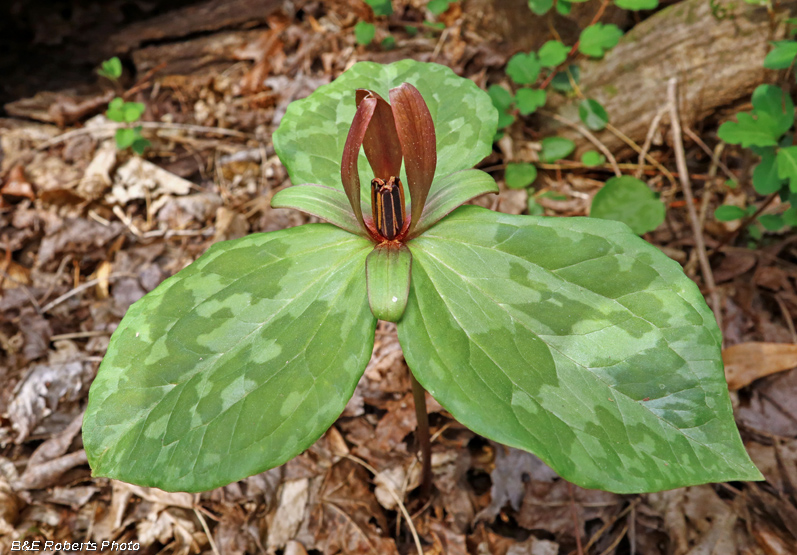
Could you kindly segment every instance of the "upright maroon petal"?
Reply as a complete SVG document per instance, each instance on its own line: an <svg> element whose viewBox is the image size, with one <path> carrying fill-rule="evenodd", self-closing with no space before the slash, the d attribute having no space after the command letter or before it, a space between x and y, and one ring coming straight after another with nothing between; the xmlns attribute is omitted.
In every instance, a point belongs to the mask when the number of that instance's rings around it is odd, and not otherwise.
<svg viewBox="0 0 797 555"><path fill-rule="evenodd" d="M399 140L401 144L411 199L411 215L410 234L420 217L435 173L437 157L436 152L436 139L433 121L427 106L420 93L412 84L405 83L389 92Z"/></svg>
<svg viewBox="0 0 797 555"><path fill-rule="evenodd" d="M377 102L376 98L365 98L358 106L344 146L341 164L341 178L344 189L357 219L365 230L360 201L360 182L358 170L358 160L360 149L376 108Z"/></svg>
<svg viewBox="0 0 797 555"><path fill-rule="evenodd" d="M356 93L357 107L367 97L376 98L377 102L373 117L367 130L363 144L366 155L376 178L386 181L393 176L399 177L402 159L401 145L396 130L393 113L389 104L378 94L370 90L358 89Z"/></svg>

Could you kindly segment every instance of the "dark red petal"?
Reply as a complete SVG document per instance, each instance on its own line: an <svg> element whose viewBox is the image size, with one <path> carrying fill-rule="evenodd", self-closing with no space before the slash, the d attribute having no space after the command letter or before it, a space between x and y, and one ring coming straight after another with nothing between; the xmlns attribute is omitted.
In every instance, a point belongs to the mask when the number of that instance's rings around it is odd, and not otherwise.
<svg viewBox="0 0 797 555"><path fill-rule="evenodd" d="M341 176L343 187L358 221L365 228L360 201L360 183L358 169L358 157L366 132L375 110L377 102L376 98L366 98L358 106L344 146L341 164Z"/></svg>
<svg viewBox="0 0 797 555"><path fill-rule="evenodd" d="M436 151L436 139L433 121L427 106L420 93L412 84L405 83L389 92L399 140L401 144L411 199L411 216L410 233L420 217L434 176L437 158Z"/></svg>
<svg viewBox="0 0 797 555"><path fill-rule="evenodd" d="M377 103L372 120L367 130L363 144L366 155L376 178L386 181L392 176L399 176L402 159L401 145L396 130L393 113L389 104L378 94L370 90L358 89L356 93L357 107L361 104L362 100L368 97L376 97Z"/></svg>

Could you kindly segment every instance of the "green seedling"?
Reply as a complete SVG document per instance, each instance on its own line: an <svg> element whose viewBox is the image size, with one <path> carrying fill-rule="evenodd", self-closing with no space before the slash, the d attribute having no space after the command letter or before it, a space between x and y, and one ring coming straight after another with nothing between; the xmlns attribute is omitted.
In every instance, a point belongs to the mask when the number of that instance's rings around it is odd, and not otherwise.
<svg viewBox="0 0 797 555"><path fill-rule="evenodd" d="M110 102L106 113L106 117L111 120L119 123L130 124L138 121L145 110L145 104L134 102L126 102L121 98L117 97ZM128 126L117 129L115 137L117 148L121 150L129 147L140 156L144 151L151 143L141 135L142 126L132 126Z"/></svg>

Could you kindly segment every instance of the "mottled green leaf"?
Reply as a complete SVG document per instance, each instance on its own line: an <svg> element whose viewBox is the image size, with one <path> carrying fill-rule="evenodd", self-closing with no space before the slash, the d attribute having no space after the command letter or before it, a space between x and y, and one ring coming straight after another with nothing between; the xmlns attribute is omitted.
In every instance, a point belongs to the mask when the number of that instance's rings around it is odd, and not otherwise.
<svg viewBox="0 0 797 555"><path fill-rule="evenodd" d="M552 68L557 66L565 61L570 50L570 48L564 45L561 41L555 40L550 40L545 43L538 51L539 60L542 66Z"/></svg>
<svg viewBox="0 0 797 555"><path fill-rule="evenodd" d="M575 143L568 139L560 137L550 137L542 140L541 143L542 149L540 153L540 158L543 162L547 162L551 163L561 159L565 158L571 154L575 148Z"/></svg>
<svg viewBox="0 0 797 555"><path fill-rule="evenodd" d="M590 129L596 131L604 129L609 121L608 115L604 107L597 101L593 99L584 99L579 105L579 115L582 122Z"/></svg>
<svg viewBox="0 0 797 555"><path fill-rule="evenodd" d="M774 48L766 56L764 62L764 67L770 69L786 69L792 66L797 55L797 41L791 40L785 40L772 43Z"/></svg>
<svg viewBox="0 0 797 555"><path fill-rule="evenodd" d="M412 257L409 250L405 245L385 243L374 248L366 260L366 268L368 299L372 314L379 319L391 322L398 322L401 318L406 307L409 292Z"/></svg>
<svg viewBox="0 0 797 555"><path fill-rule="evenodd" d="M721 221L731 221L743 218L746 214L745 210L740 207L732 205L723 205L716 208L714 215L716 220Z"/></svg>
<svg viewBox="0 0 797 555"><path fill-rule="evenodd" d="M516 96L517 107L520 113L525 116L534 112L539 108L545 105L547 97L546 90L523 88L517 91Z"/></svg>
<svg viewBox="0 0 797 555"><path fill-rule="evenodd" d="M94 474L171 491L200 491L215 488L282 464L307 448L328 429L345 407L371 355L376 321L369 309L364 276L365 259L374 244L326 224L312 224L216 244L197 260L132 306L113 335L91 390L83 427L83 441Z"/></svg>
<svg viewBox="0 0 797 555"><path fill-rule="evenodd" d="M586 55L599 58L603 56L606 51L616 46L623 33L615 24L605 24L599 22L587 27L581 32L578 49L582 53Z"/></svg>
<svg viewBox="0 0 797 555"><path fill-rule="evenodd" d="M435 176L442 177L459 170L471 168L492 152L492 145L497 127L498 115L488 95L471 81L458 76L449 68L436 64L404 60L388 65L360 61L330 84L321 87L308 97L291 103L273 138L275 149L294 184L313 183L342 189L340 170L343 148L355 111L355 89L362 88L372 90L384 98L389 98L389 90L406 82L413 84L420 92L431 113L436 132L438 160ZM363 198L370 198L370 183L373 175L364 153L360 152L359 167ZM402 171L402 182L407 183L406 174Z"/></svg>
<svg viewBox="0 0 797 555"><path fill-rule="evenodd" d="M632 233L624 224L589 218L544 218L501 214L465 205L409 245L413 258L411 291L407 309L397 328L406 360L417 379L455 418L476 432L504 444L532 451L563 477L583 487L627 493L661 490L708 482L763 479L749 459L736 430L720 354L721 334L698 288L674 261Z"/></svg>
<svg viewBox="0 0 797 555"><path fill-rule="evenodd" d="M789 146L791 147L780 148L776 156L776 161L778 169L778 177L785 180L789 180L789 187L792 192L797 192L797 146Z"/></svg>
<svg viewBox="0 0 797 555"><path fill-rule="evenodd" d="M366 236L368 235L359 224L353 213L350 203L344 192L339 189L318 185L304 184L286 188L278 192L272 197L271 204L272 208L289 208L299 210L317 217L351 233Z"/></svg>
<svg viewBox="0 0 797 555"><path fill-rule="evenodd" d="M537 169L533 164L527 163L510 163L506 165L505 176L505 181L508 188L513 189L521 189L527 187L533 183L537 176Z"/></svg>
<svg viewBox="0 0 797 555"><path fill-rule="evenodd" d="M666 210L664 205L649 188L646 183L632 176L620 176L609 179L593 199L590 212L591 217L620 221L628 225L634 233L639 235L655 229L664 221Z"/></svg>
<svg viewBox="0 0 797 555"><path fill-rule="evenodd" d="M542 67L535 52L525 53L520 52L514 55L509 61L506 68L507 75L516 83L521 85L525 85L534 83L539 75Z"/></svg>
<svg viewBox="0 0 797 555"><path fill-rule="evenodd" d="M490 175L480 170L472 169L454 173L433 182L431 191L424 208L423 212L414 232L416 235L422 233L459 206L473 199L488 193L498 193L498 186Z"/></svg>

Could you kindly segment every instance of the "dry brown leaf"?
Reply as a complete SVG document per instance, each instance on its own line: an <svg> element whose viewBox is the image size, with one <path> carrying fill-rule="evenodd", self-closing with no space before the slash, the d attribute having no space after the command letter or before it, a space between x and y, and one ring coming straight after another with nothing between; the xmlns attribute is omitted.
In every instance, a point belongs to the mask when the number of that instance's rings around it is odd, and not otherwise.
<svg viewBox="0 0 797 555"><path fill-rule="evenodd" d="M33 188L29 181L26 179L24 170L21 165L17 165L10 171L5 183L0 190L0 195L2 195L10 200L25 198L32 200L35 198Z"/></svg>
<svg viewBox="0 0 797 555"><path fill-rule="evenodd" d="M96 151L92 160L86 169L77 187L76 191L79 195L88 200L95 200L101 197L110 186L112 182L110 173L116 163L117 157L117 148L114 140L105 140Z"/></svg>
<svg viewBox="0 0 797 555"><path fill-rule="evenodd" d="M725 367L725 373L729 389L733 391L746 386L760 378L797 367L797 345L782 343L748 342L732 346L723 350L722 356Z"/></svg>
<svg viewBox="0 0 797 555"><path fill-rule="evenodd" d="M267 539L267 546L272 549L278 549L284 547L288 541L294 538L304 519L309 497L309 488L310 482L307 478L283 482L279 505L269 527Z"/></svg>

